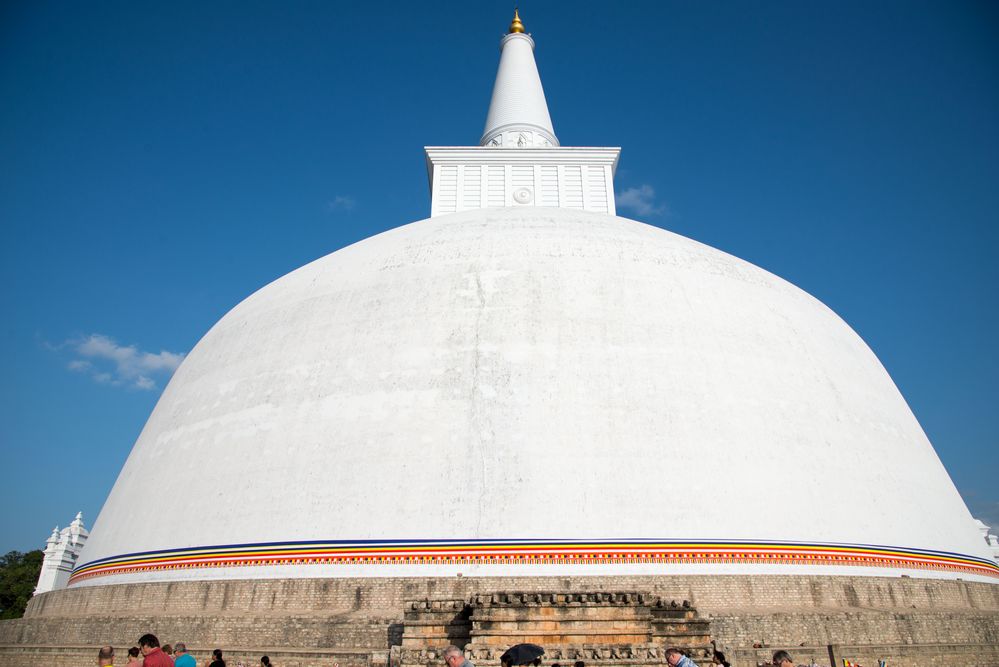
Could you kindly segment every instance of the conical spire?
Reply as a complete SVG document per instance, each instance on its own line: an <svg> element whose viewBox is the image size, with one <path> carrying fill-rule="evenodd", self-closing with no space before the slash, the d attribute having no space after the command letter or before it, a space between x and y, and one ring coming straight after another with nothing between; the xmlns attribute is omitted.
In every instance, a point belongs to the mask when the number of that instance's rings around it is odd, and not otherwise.
<svg viewBox="0 0 999 667"><path fill-rule="evenodd" d="M501 40L501 56L483 136L480 141L481 146L533 147L558 146L534 56L534 41L525 31L516 9L509 33Z"/></svg>
<svg viewBox="0 0 999 667"><path fill-rule="evenodd" d="M613 180L620 147L561 147L555 135L534 57L534 44L516 10L508 34L502 38L500 61L484 133L479 146L426 146L425 151L431 195L431 218L476 209L531 206L572 209L616 215Z"/></svg>

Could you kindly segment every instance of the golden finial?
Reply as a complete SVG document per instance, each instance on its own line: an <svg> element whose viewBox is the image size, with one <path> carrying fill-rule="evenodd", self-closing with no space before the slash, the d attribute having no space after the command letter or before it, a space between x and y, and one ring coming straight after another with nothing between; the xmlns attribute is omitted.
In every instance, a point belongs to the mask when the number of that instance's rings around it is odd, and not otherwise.
<svg viewBox="0 0 999 667"><path fill-rule="evenodd" d="M523 33L525 32L523 24L520 19L518 12L518 8L515 8L514 18L509 28L509 33Z"/></svg>

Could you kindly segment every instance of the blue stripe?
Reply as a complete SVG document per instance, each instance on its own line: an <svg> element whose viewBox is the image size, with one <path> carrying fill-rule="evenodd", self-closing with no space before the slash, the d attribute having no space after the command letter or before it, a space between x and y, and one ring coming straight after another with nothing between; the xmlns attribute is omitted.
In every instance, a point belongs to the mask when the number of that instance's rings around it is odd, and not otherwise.
<svg viewBox="0 0 999 667"><path fill-rule="evenodd" d="M685 539L657 540L646 538L620 538L599 540L533 539L520 538L516 539L487 539L451 540L433 539L393 540L379 539L355 540L317 540L293 542L264 542L177 548L127 553L93 560L74 568L74 574L83 569L103 564L151 557L192 555L202 551L209 552L205 556L218 555L222 552L237 550L264 551L274 549L295 549L321 547L338 548L350 547L379 546L396 547L421 546L517 546L544 545L605 548L611 544L625 543L636 546L651 545L661 545L665 546L694 543L714 547L744 547L748 545L778 546L789 547L865 549L879 551L891 551L906 554L957 558L974 562L999 571L999 565L989 560L960 553L926 549L843 543L818 543L794 541L754 540L727 541L691 538Z"/></svg>

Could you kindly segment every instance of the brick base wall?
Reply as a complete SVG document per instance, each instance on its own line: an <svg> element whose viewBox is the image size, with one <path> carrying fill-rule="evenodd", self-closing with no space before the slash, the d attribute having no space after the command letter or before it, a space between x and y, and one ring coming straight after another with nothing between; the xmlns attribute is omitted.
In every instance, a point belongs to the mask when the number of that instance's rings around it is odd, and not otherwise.
<svg viewBox="0 0 999 667"><path fill-rule="evenodd" d="M467 598L476 593L499 591L647 591L666 599L689 600L711 624L711 634L718 645L741 657L736 664L755 664L778 647L815 646L820 655L830 643L852 651L841 656L872 664L885 656L893 667L942 664L999 665L999 585L971 582L900 578L791 576L665 576L657 577L555 577L423 579L419 578L251 580L157 583L78 588L51 592L32 598L24 619L0 622L0 665L92 665L97 647L108 642L124 651L143 633L152 632L167 642L186 641L201 662L215 646L226 651L232 665L239 659L254 667L265 652L278 667L372 667L385 664L391 646L400 644L405 600L420 598ZM753 650L754 642L769 648Z"/></svg>
<svg viewBox="0 0 999 667"><path fill-rule="evenodd" d="M223 654L227 664L236 667L237 662L242 661L246 667L260 667L260 656L268 655L273 665L280 667L362 667L386 667L389 652L365 652L334 650L285 649L262 647L223 647ZM90 666L95 664L98 647L86 646L14 646L0 645L0 664L4 667L71 667ZM189 645L189 652L197 659L198 665L208 664L214 645ZM115 664L125 665L127 661L127 646L116 646Z"/></svg>
<svg viewBox="0 0 999 667"><path fill-rule="evenodd" d="M788 650L795 662L806 666L813 658L817 664L842 666L844 659L870 667L876 667L879 659L887 659L890 667L996 667L999 663L999 645L981 644L936 643L932 644L845 644L826 646L795 647ZM734 651L726 657L735 665L753 667L769 661L775 649L743 649Z"/></svg>
<svg viewBox="0 0 999 667"><path fill-rule="evenodd" d="M910 611L884 611L872 610L809 612L780 612L769 614L752 613L716 614L709 617L713 638L733 646L751 646L755 643L764 643L771 646L797 646L801 644L911 644L937 641L966 644L999 644L999 613L991 612L972 613L957 611L942 612Z"/></svg>
<svg viewBox="0 0 999 667"><path fill-rule="evenodd" d="M29 603L25 617L141 613L177 615L260 612L335 614L362 611L391 616L400 615L405 600L428 597L466 598L476 593L491 591L604 591L627 590L646 591L666 598L690 600L702 613L734 609L778 610L790 608L833 609L951 609L999 611L999 584L929 579L868 577L719 575L711 576L545 577L508 577L435 579L423 578L377 578L248 580L126 584L65 589L36 596Z"/></svg>

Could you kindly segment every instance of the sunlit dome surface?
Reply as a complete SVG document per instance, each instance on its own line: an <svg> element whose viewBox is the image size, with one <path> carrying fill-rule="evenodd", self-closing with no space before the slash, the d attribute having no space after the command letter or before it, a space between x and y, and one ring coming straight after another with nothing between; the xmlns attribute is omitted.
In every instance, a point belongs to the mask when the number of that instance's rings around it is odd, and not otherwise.
<svg viewBox="0 0 999 667"><path fill-rule="evenodd" d="M971 516L915 418L875 355L840 318L808 294L756 266L678 235L624 218L564 209L511 207L445 215L403 226L335 252L275 281L238 305L208 332L174 375L133 449L84 550L72 585L199 578L488 574L767 573L879 574L993 579Z"/></svg>

